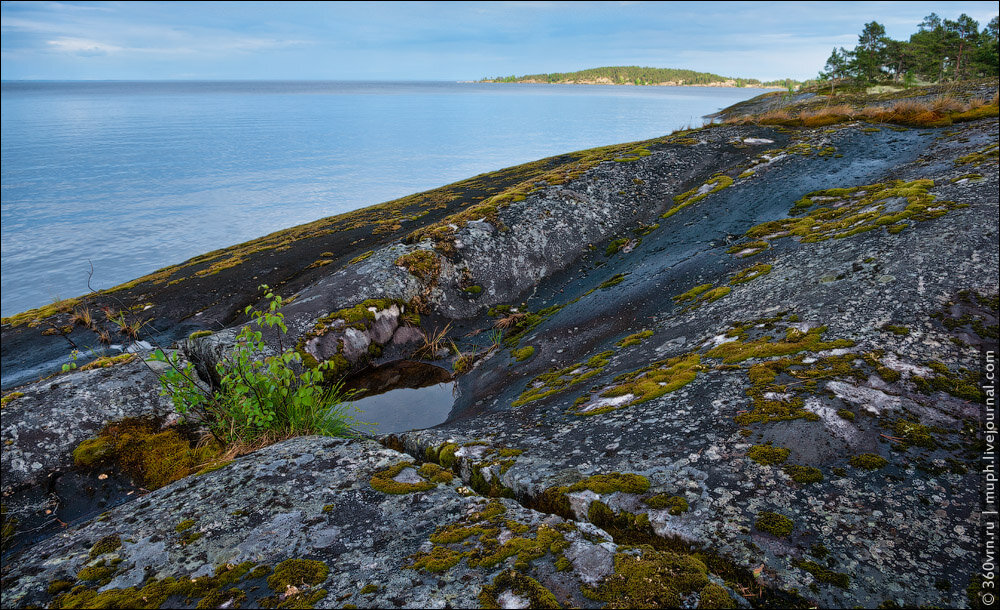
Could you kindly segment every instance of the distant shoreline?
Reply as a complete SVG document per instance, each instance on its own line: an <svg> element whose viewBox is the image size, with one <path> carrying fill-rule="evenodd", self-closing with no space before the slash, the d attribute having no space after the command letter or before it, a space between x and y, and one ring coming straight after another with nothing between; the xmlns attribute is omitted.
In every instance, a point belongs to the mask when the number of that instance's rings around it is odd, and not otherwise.
<svg viewBox="0 0 1000 610"><path fill-rule="evenodd" d="M551 82L533 79L513 82L493 79L485 79L474 81L456 81L460 83L470 83L475 84L486 83L512 85L525 84L575 85L597 85L620 86L653 87L706 87L785 90L785 87L773 85L745 85L740 87L734 82L725 81L713 83L693 84L670 82L644 84L628 83L618 83L602 81L573 81Z"/></svg>

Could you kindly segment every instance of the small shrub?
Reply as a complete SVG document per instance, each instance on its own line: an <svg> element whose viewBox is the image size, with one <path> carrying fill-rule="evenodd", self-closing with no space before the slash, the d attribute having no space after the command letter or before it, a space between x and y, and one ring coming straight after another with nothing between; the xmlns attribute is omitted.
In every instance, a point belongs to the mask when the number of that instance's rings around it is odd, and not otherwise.
<svg viewBox="0 0 1000 610"><path fill-rule="evenodd" d="M302 357L292 348L268 357L269 350L263 339L262 328L277 328L283 333L287 332L280 309L281 297L274 294L263 285L269 305L265 311L254 311L249 305L245 311L253 321L241 330L231 353L216 365L219 379L217 388L207 385L198 378L192 363L181 363L177 353L169 357L157 349L152 358L170 365L160 379L163 394L170 397L178 414L191 414L207 426L217 438L227 443L257 443L265 439L312 434L332 436L355 436L355 422L347 412L349 404L344 402L340 384L324 385L324 374L329 367L327 362L298 374L295 369Z"/></svg>

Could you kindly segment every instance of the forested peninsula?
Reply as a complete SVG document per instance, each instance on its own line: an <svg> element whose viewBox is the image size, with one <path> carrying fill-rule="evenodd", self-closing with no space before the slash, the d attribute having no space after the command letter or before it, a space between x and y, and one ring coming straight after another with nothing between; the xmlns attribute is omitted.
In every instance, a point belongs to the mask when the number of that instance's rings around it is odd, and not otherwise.
<svg viewBox="0 0 1000 610"><path fill-rule="evenodd" d="M789 79L766 81L750 78L727 77L716 74L683 69L642 67L636 66L616 66L587 69L573 72L533 74L521 76L508 76L485 78L478 82L507 83L591 84L624 85L748 87L767 88L787 88L791 86L797 86L800 82Z"/></svg>

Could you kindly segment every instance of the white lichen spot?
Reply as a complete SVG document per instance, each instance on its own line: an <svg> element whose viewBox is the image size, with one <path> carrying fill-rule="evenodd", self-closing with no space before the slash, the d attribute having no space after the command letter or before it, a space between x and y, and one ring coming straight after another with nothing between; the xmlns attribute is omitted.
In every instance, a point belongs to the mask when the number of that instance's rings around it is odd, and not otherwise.
<svg viewBox="0 0 1000 610"><path fill-rule="evenodd" d="M621 396L604 398L599 398L590 403L583 406L578 412L584 413L608 407L616 408L625 404L634 399L635 395L631 393L628 393Z"/></svg>
<svg viewBox="0 0 1000 610"><path fill-rule="evenodd" d="M519 595L510 590L506 590L499 595L497 599L498 606L503 609L525 609L530 607L530 601L526 598Z"/></svg>

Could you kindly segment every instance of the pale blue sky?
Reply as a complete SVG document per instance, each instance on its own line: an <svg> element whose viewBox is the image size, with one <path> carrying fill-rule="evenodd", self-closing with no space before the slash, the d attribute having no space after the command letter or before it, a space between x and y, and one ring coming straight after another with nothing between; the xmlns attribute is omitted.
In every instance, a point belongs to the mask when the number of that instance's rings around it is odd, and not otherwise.
<svg viewBox="0 0 1000 610"><path fill-rule="evenodd" d="M2 2L2 79L122 79L292 79L469 80L488 76L576 70L607 65L635 65L692 69L725 75L766 79L815 77L834 46L853 47L865 22L877 19L894 38L906 38L931 11L952 20L964 11L983 26L997 13L997 2L449 2L445 3L171 2Z"/></svg>

